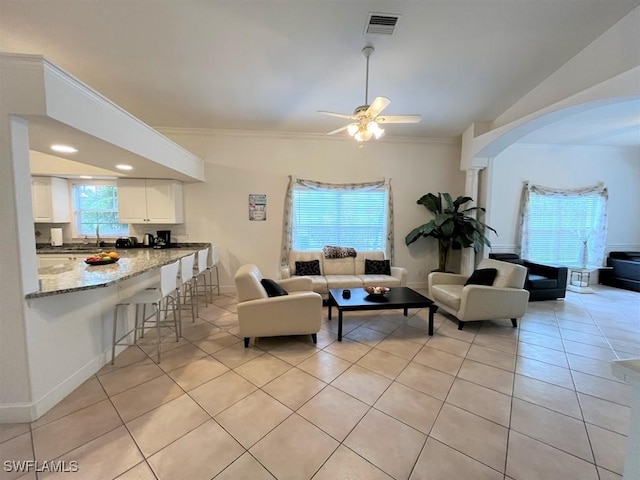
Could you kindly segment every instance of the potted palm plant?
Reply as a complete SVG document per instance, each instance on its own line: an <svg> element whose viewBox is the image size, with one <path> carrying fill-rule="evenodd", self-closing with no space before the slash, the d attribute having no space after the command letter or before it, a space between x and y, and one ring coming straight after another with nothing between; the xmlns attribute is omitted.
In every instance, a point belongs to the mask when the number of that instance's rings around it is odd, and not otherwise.
<svg viewBox="0 0 640 480"><path fill-rule="evenodd" d="M421 237L433 237L438 241L439 255L439 271L446 271L446 266L451 248L467 248L472 247L477 253L483 245L490 246L490 242L485 235L485 230L488 229L496 233L494 229L468 214L475 211L486 211L480 207L473 207L461 210L462 206L471 201L472 197L459 196L454 201L449 193L440 193L436 195L428 193L416 201L434 214L435 218L411 231L405 238L406 245L410 245Z"/></svg>

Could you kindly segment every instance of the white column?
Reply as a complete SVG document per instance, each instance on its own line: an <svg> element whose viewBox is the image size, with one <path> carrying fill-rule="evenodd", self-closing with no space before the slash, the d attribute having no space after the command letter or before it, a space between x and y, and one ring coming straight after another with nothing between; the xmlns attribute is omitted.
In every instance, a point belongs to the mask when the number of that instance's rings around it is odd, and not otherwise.
<svg viewBox="0 0 640 480"><path fill-rule="evenodd" d="M481 168L470 168L465 170L466 175L465 184L465 196L472 197L473 201L465 205L465 208L476 206L479 193L478 174ZM464 275L470 275L475 269L475 252L473 248L466 248L461 251L461 268L460 273ZM475 212L472 212L471 216L476 217Z"/></svg>
<svg viewBox="0 0 640 480"><path fill-rule="evenodd" d="M38 289L35 247L35 238L33 234L33 218L31 214L31 189L29 168L29 134L27 122L19 118L2 111L0 117L0 206L0 223L2 227L3 250L9 254L0 256L0 304L3 308L0 317L0 423L18 423L31 421L28 407L31 402L31 390L25 319L25 294Z"/></svg>

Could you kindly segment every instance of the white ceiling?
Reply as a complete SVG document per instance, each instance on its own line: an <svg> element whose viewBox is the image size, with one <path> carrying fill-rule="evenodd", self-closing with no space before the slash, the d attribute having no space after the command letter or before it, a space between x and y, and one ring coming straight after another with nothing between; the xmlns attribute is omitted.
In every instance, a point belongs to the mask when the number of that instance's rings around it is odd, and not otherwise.
<svg viewBox="0 0 640 480"><path fill-rule="evenodd" d="M364 101L365 61L360 51L367 44L377 49L371 58L369 99L382 94L392 100L385 114L422 114L423 122L413 125L386 125L388 135L440 137L457 137L474 121L491 121L638 5L639 0L422 0L418 1L270 0L113 0L85 1L0 0L0 51L41 54L153 127L209 128L323 133L342 126L341 119L318 115L317 109L349 113ZM394 36L364 35L365 22L370 12L402 14Z"/></svg>
<svg viewBox="0 0 640 480"><path fill-rule="evenodd" d="M640 100L630 100L624 102L598 107L564 118L560 121L545 126L529 134L521 139L519 143L561 144L568 145L593 145L623 147L635 147L640 146Z"/></svg>
<svg viewBox="0 0 640 480"><path fill-rule="evenodd" d="M29 116L29 136L31 153L30 158L31 173L35 175L54 175L71 178L81 175L90 175L96 178L107 176L112 177L157 178L169 178L187 182L195 181L191 176L129 151L56 121L46 117ZM79 151L73 153L54 153L49 147L54 144L71 145ZM129 172L124 172L117 169L116 164L126 164L134 168ZM33 155L36 151L41 155Z"/></svg>

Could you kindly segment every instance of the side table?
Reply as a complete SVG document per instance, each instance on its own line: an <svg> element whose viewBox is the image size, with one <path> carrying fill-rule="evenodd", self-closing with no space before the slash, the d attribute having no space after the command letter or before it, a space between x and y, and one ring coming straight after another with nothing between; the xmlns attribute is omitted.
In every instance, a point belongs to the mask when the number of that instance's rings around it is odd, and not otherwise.
<svg viewBox="0 0 640 480"><path fill-rule="evenodd" d="M569 290L577 293L588 294L595 293L593 289L589 286L591 277L591 273L601 268L600 266L575 267L569 266L570 274L567 290Z"/></svg>

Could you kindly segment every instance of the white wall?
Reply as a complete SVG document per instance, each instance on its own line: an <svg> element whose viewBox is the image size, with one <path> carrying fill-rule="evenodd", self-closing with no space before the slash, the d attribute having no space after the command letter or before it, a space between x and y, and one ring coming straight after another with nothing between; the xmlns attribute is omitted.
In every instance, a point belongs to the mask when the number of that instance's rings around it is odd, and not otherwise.
<svg viewBox="0 0 640 480"><path fill-rule="evenodd" d="M640 150L628 148L519 144L515 144L490 161L485 184L487 190L487 223L498 231L499 237L492 236L492 250L498 252L514 252L518 247L517 228L523 181L552 187L569 188L593 185L601 181L607 186L609 195L607 250L640 250Z"/></svg>
<svg viewBox="0 0 640 480"><path fill-rule="evenodd" d="M332 183L369 181L387 177L392 179L395 213L395 264L409 269L408 283L412 285L426 285L426 274L437 266L437 246L429 239L420 240L408 248L404 243L404 237L413 228L427 222L432 217L415 201L427 192L449 192L455 195L464 193L464 174L459 170L460 142L451 140L415 141L402 142L391 138L365 144L362 149L353 141L309 135L284 135L257 133L223 133L219 132L163 130L165 134L184 147L206 161L205 183L185 185L185 224L171 229L180 241L205 241L221 246L221 282L225 290L233 287L233 276L238 267L245 263L256 263L266 277L279 278L279 271L284 197L289 175ZM267 220L263 222L248 221L248 195L252 193L267 194Z"/></svg>

